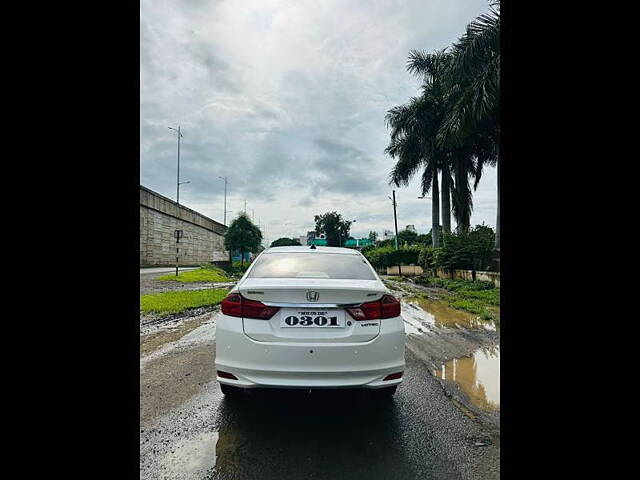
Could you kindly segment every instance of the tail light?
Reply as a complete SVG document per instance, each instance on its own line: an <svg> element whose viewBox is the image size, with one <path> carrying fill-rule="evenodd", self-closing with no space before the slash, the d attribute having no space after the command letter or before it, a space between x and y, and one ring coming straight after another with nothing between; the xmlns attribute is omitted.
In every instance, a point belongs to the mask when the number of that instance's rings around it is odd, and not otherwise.
<svg viewBox="0 0 640 480"><path fill-rule="evenodd" d="M400 316L401 312L401 305L399 301L394 297L390 295L385 295L381 300L381 318L391 318L395 317Z"/></svg>
<svg viewBox="0 0 640 480"><path fill-rule="evenodd" d="M385 295L380 300L364 303L358 307L350 308L346 309L355 321L391 318L399 316L401 312L400 302L394 297L390 295Z"/></svg>
<svg viewBox="0 0 640 480"><path fill-rule="evenodd" d="M222 300L221 305L222 313L229 316L269 320L279 309L279 307L270 307L265 305L261 302L244 298L241 294L233 293Z"/></svg>
<svg viewBox="0 0 640 480"><path fill-rule="evenodd" d="M230 316L238 317L242 317L242 299L241 295L237 294L231 294L224 298L221 303L221 309L223 314Z"/></svg>
<svg viewBox="0 0 640 480"><path fill-rule="evenodd" d="M236 376L231 373L226 372L222 371L217 371L217 375L222 378L225 378L234 380L238 380Z"/></svg>
<svg viewBox="0 0 640 480"><path fill-rule="evenodd" d="M403 372L397 372L399 373L394 373L386 376L383 380L384 381L392 380L401 378L403 374Z"/></svg>

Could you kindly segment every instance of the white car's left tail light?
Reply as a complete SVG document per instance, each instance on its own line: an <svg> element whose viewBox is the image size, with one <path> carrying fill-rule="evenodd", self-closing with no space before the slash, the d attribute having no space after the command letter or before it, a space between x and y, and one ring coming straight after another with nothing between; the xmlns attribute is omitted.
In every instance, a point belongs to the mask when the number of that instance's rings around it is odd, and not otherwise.
<svg viewBox="0 0 640 480"><path fill-rule="evenodd" d="M237 293L234 293L227 296L221 303L221 307L222 313L228 316L243 318L270 320L280 309L279 307L272 307L264 305L262 302L248 299Z"/></svg>

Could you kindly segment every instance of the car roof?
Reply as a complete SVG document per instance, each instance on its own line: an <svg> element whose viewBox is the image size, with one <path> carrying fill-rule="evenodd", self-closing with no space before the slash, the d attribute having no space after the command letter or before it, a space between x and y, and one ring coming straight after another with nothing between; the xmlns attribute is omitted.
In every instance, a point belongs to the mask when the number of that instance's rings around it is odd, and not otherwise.
<svg viewBox="0 0 640 480"><path fill-rule="evenodd" d="M308 246L283 246L279 247L272 247L268 248L263 251L264 254L273 253L303 253L326 254L337 254L360 255L362 254L358 251L350 248L334 247L316 246L314 250Z"/></svg>

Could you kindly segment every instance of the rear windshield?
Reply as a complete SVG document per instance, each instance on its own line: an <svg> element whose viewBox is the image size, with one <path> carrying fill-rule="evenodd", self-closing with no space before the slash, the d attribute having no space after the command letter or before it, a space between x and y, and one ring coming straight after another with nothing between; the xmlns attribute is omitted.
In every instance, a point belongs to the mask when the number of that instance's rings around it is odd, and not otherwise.
<svg viewBox="0 0 640 480"><path fill-rule="evenodd" d="M249 273L247 278L317 278L375 280L376 278L372 269L360 255L336 254L296 253L265 253L260 256Z"/></svg>

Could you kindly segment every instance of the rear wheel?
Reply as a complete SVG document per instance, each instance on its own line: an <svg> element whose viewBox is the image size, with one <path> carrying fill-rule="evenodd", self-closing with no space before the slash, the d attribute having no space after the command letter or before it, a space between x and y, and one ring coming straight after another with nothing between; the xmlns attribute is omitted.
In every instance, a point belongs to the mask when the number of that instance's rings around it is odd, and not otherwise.
<svg viewBox="0 0 640 480"><path fill-rule="evenodd" d="M384 399L385 398L391 398L395 393L397 389L397 385L393 385L395 386L380 388L381 389L376 389L372 392L376 397Z"/></svg>
<svg viewBox="0 0 640 480"><path fill-rule="evenodd" d="M229 385L220 383L220 387L222 392L226 397L237 397L242 395L243 393L243 389Z"/></svg>

